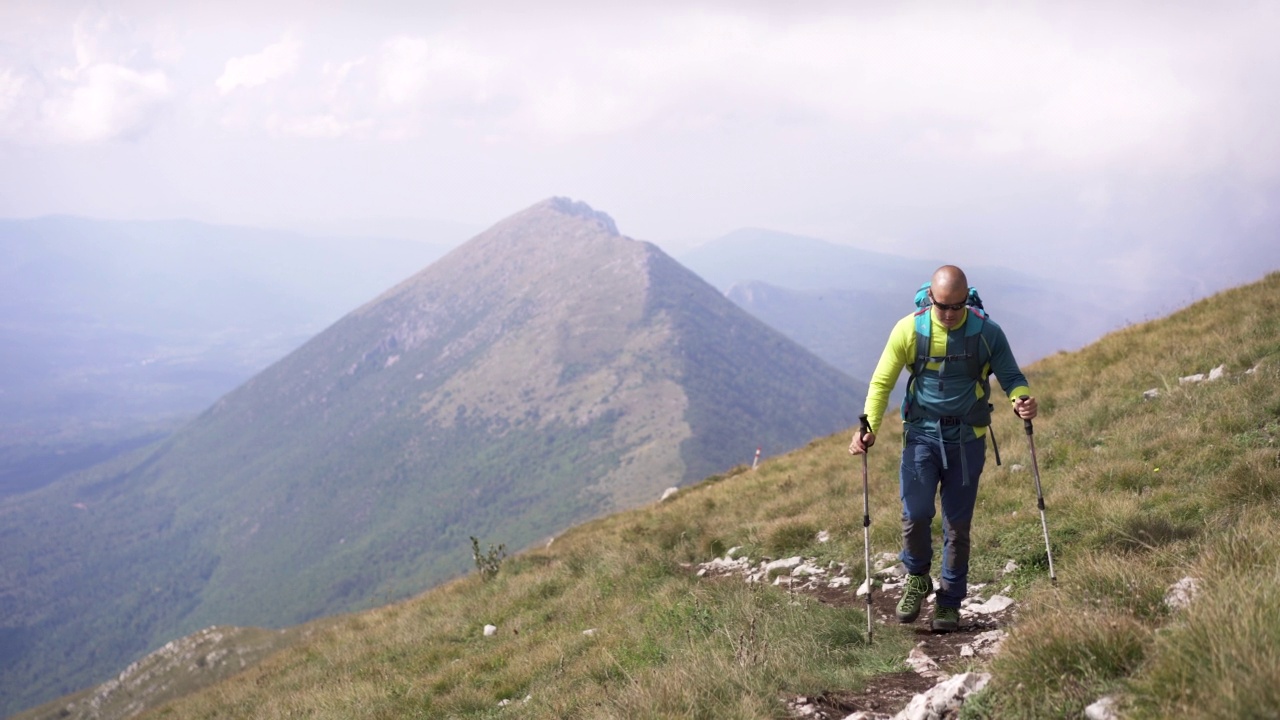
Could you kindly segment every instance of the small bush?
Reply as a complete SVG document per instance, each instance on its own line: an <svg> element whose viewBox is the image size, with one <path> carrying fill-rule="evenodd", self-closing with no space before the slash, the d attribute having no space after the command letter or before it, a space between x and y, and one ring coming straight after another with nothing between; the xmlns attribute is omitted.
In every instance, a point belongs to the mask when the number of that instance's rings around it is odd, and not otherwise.
<svg viewBox="0 0 1280 720"><path fill-rule="evenodd" d="M484 581L493 580L498 574L503 561L506 557L505 544L500 544L496 547L491 544L486 552L482 553L478 539L472 535L470 539L473 550L473 558L475 566Z"/></svg>

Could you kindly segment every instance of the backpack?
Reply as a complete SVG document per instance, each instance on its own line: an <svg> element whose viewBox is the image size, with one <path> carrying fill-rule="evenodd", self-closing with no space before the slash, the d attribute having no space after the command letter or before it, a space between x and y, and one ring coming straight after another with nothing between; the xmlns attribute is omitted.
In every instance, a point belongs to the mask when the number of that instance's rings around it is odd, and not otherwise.
<svg viewBox="0 0 1280 720"><path fill-rule="evenodd" d="M984 404L980 402L960 421L967 425L987 427L995 452L996 464L1001 464L994 435L990 430L991 418L994 407L991 403L990 370L983 372L990 359L989 347L982 339L982 334L988 315L976 288L970 286L966 300L969 315L965 322L964 353L959 355L929 356L932 324L930 308L933 304L928 294L931 283L927 282L920 286L915 297L916 312L915 319L916 352L907 383L906 394L901 410L904 421L911 419L916 378L924 372L929 362L941 363L940 373L947 362L965 362L968 377L979 383L988 402ZM941 378L938 387L942 388Z"/></svg>

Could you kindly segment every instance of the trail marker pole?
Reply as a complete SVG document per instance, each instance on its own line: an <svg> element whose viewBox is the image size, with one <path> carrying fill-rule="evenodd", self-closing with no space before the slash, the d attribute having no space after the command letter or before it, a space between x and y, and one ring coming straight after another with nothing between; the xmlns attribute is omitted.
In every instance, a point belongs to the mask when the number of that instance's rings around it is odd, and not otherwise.
<svg viewBox="0 0 1280 720"><path fill-rule="evenodd" d="M1051 583L1056 584L1056 580L1045 512L1045 506L1033 435L1033 424L1031 419L1023 419L1024 426L1029 445L1036 491L1037 495L1037 500L1045 543ZM1018 398L1023 401L1028 400L1028 395L1023 395Z"/></svg>
<svg viewBox="0 0 1280 720"><path fill-rule="evenodd" d="M755 455L752 464L751 469L754 471L757 467L761 453L761 447L758 446L755 452Z"/></svg>

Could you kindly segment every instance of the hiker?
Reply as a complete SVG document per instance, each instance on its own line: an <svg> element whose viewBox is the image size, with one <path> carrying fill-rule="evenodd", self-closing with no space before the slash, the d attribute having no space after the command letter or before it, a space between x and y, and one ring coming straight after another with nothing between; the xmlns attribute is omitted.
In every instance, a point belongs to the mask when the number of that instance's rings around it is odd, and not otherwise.
<svg viewBox="0 0 1280 720"><path fill-rule="evenodd" d="M927 596L935 589L930 574L933 552L930 524L935 514L935 497L940 493L943 518L942 571L931 629L944 633L959 628L959 609L967 591L971 521L985 456L985 438L991 418L989 375L994 373L1018 416L1029 421L1037 416L1037 403L1001 329L972 303L975 297L961 268L949 265L938 268L917 304L923 308L899 321L894 327L872 377L864 409L872 428L864 440L861 430L854 433L849 452L860 455L873 445L890 395L904 367L912 370L903 403L904 439L900 470L900 490L903 506L903 546L900 557L909 574L896 614L900 623L915 621Z"/></svg>

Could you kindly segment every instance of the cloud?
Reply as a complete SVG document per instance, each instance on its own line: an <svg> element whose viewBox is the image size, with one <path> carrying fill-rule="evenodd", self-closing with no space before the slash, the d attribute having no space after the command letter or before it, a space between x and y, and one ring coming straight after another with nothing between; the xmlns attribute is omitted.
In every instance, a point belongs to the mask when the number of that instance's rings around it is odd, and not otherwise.
<svg viewBox="0 0 1280 720"><path fill-rule="evenodd" d="M158 71L140 72L116 64L98 63L83 68L71 76L69 86L42 104L43 116L55 140L65 142L95 142L120 137L134 137L144 132L153 116L170 95L171 85L164 73Z"/></svg>
<svg viewBox="0 0 1280 720"><path fill-rule="evenodd" d="M220 94L225 95L239 88L253 88L292 75L298 67L301 44L291 37L286 37L280 41L268 46L258 53L230 58L226 61L223 72L214 83Z"/></svg>
<svg viewBox="0 0 1280 720"><path fill-rule="evenodd" d="M40 46L29 40L21 49L27 53L16 66L0 68L0 139L28 144L77 144L137 138L147 133L175 95L174 84L165 70L154 65L147 41L118 14L85 10L77 14L71 23L69 45L65 36Z"/></svg>

